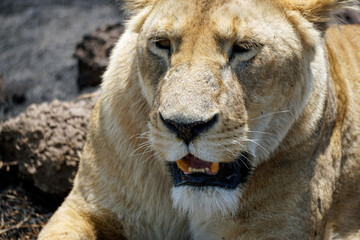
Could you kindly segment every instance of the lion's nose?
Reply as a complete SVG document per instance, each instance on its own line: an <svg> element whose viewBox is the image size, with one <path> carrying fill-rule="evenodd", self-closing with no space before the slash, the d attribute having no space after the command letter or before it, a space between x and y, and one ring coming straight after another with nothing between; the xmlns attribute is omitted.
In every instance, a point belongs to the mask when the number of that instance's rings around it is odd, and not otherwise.
<svg viewBox="0 0 360 240"><path fill-rule="evenodd" d="M202 133L210 129L218 120L218 114L216 114L211 117L207 120L203 121L192 121L186 120L179 118L175 118L171 119L163 118L162 114L160 112L160 118L167 128L169 129L176 134L178 138L182 139L187 145L197 136Z"/></svg>

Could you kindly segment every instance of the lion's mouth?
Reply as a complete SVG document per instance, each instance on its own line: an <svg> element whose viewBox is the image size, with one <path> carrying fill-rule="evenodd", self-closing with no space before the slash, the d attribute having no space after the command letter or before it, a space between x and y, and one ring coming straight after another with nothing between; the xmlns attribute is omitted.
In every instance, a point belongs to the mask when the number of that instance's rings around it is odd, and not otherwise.
<svg viewBox="0 0 360 240"><path fill-rule="evenodd" d="M229 163L221 162L208 162L198 158L190 154L175 162L169 162L169 168L174 180L174 186L176 187L185 185L194 186L215 186L230 189L236 188L240 183L244 183L246 181L251 169L249 160L246 153L242 153L240 157L234 161Z"/></svg>

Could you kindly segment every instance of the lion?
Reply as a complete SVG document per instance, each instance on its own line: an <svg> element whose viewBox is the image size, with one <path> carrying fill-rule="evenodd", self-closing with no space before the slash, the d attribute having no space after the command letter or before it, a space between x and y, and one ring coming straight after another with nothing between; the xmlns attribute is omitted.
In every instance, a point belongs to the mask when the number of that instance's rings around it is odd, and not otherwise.
<svg viewBox="0 0 360 240"><path fill-rule="evenodd" d="M129 17L125 30L112 52L109 65L104 75L99 99L92 113L86 142L72 191L41 232L39 239L264 239L360 239L360 26L331 26L333 15L349 7L354 1L336 0L181 0L125 0L125 7Z"/></svg>

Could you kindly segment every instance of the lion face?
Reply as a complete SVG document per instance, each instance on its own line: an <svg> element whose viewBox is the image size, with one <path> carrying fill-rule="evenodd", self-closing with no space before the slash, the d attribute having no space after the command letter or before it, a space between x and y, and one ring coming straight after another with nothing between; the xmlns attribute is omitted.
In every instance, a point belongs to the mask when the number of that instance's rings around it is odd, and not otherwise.
<svg viewBox="0 0 360 240"><path fill-rule="evenodd" d="M155 5L145 20L139 34L137 46L137 61L142 92L151 107L149 126L150 141L159 158L168 165L174 179L172 197L176 206L190 213L207 212L219 212L224 215L234 211L237 207L241 192L250 176L251 171L268 158L271 153L275 151L308 101L313 83L311 64L313 48L306 46L301 36L274 1L216 1L210 5L205 1L182 1L168 0Z"/></svg>

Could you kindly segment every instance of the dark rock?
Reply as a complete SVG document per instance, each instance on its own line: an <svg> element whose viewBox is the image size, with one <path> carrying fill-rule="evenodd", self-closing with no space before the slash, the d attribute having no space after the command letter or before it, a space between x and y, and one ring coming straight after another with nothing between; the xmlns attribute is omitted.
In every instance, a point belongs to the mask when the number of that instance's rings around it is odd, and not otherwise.
<svg viewBox="0 0 360 240"><path fill-rule="evenodd" d="M0 76L0 105L4 103L5 99L6 85L6 84L1 75Z"/></svg>
<svg viewBox="0 0 360 240"><path fill-rule="evenodd" d="M82 150L86 137L86 129L89 119L91 111L100 92L97 93L84 96L74 101L68 102L62 102L55 100L50 103L45 103L38 105L33 104L28 107L26 111L15 118L10 119L0 125L0 167L12 165L18 167L19 174L24 178L33 182L35 186L44 192L61 195L66 195L71 188L78 164L80 151Z"/></svg>
<svg viewBox="0 0 360 240"><path fill-rule="evenodd" d="M23 93L14 93L14 96L13 94L12 99L13 103L18 104L23 104L26 100L26 95Z"/></svg>
<svg viewBox="0 0 360 240"><path fill-rule="evenodd" d="M13 108L17 106L19 106L25 103L27 99L26 93L26 89L25 87L21 87L16 83L14 83L6 84L5 80L0 76L0 121L5 119L5 117L9 111Z"/></svg>
<svg viewBox="0 0 360 240"><path fill-rule="evenodd" d="M122 33L123 33L124 29L123 25L119 22L118 24L104 25L99 28L93 32L89 34L84 36L81 42L77 44L75 54L74 56L78 59L78 63L79 73L77 81L80 90L88 86L95 86L101 83L101 76L106 69L108 62L108 58L112 49Z"/></svg>

